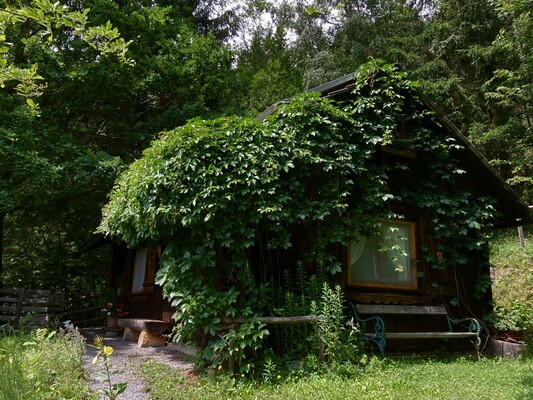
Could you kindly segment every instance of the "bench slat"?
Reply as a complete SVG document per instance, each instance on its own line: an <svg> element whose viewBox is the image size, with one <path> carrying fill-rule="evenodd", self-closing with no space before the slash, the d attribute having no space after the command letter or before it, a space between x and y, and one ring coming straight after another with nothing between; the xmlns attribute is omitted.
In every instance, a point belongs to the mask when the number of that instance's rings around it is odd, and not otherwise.
<svg viewBox="0 0 533 400"><path fill-rule="evenodd" d="M414 339L435 338L444 339L463 338L476 337L478 333L470 332L385 332L385 339Z"/></svg>
<svg viewBox="0 0 533 400"><path fill-rule="evenodd" d="M442 306L414 306L392 305L378 305L358 304L356 305L358 313L363 314L371 314L410 315L447 315L446 309Z"/></svg>

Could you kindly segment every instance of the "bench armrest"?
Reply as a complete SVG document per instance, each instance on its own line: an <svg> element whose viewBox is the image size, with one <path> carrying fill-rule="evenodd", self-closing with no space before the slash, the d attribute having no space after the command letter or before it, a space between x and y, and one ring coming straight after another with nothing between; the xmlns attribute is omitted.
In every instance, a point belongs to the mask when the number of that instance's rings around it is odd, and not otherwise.
<svg viewBox="0 0 533 400"><path fill-rule="evenodd" d="M362 339L366 341L371 341L375 343L378 347L382 356L384 356L384 349L386 345L385 334L385 324L382 318L378 316L373 316L366 318L361 318L357 313L355 305L351 302L349 302L350 307L352 311L355 321L359 328L359 333ZM365 334L364 329L369 322L372 326L373 324L374 332L367 335Z"/></svg>
<svg viewBox="0 0 533 400"><path fill-rule="evenodd" d="M479 335L481 331L481 327L479 322L475 318L453 319L448 316L447 317L447 318L450 330L452 332L454 331L453 326L453 325L457 325L462 326L468 329L469 332L475 333Z"/></svg>
<svg viewBox="0 0 533 400"><path fill-rule="evenodd" d="M365 325L369 322L373 322L374 328L374 334L379 335L384 334L385 330L385 324L382 318L378 316L373 316L366 318L362 318L359 316L353 303L349 302L356 323L360 325Z"/></svg>

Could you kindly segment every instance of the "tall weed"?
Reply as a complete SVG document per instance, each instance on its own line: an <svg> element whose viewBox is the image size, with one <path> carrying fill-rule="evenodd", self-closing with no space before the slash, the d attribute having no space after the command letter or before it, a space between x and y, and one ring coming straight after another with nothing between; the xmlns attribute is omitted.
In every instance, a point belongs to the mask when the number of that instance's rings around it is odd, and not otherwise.
<svg viewBox="0 0 533 400"><path fill-rule="evenodd" d="M77 330L68 325L65 329L58 331L52 331L41 329L31 332L14 331L0 335L0 400L38 399L88 399L93 398L91 392L86 383L82 357L84 353L84 340Z"/></svg>
<svg viewBox="0 0 533 400"><path fill-rule="evenodd" d="M282 277L282 284L273 291L273 305L271 311L274 316L300 316L312 314L312 304L320 299L322 286L325 281L325 275L323 271L310 275L305 267L299 262L293 275L288 269L284 271ZM317 344L316 329L308 324L289 324L291 325L271 326L269 329L271 334L269 340L273 348L286 355L293 358L300 358L308 354L317 350Z"/></svg>
<svg viewBox="0 0 533 400"><path fill-rule="evenodd" d="M12 400L24 398L27 393L31 393L33 389L33 385L31 380L25 372L25 364L23 356L25 352L24 344L28 335L16 334L18 335L0 337L0 400Z"/></svg>
<svg viewBox="0 0 533 400"><path fill-rule="evenodd" d="M321 297L319 302L313 302L312 307L313 313L319 317L318 324L324 355L329 364L340 364L348 362L357 363L361 361L362 347L358 329L354 324L345 324L346 318L344 314L344 299L342 289L338 285L333 289L326 283L323 284Z"/></svg>

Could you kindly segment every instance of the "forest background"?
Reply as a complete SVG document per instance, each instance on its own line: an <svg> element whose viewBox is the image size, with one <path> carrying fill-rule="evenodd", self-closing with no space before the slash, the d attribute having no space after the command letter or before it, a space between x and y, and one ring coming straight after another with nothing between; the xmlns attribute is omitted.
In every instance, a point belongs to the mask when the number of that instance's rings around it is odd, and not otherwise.
<svg viewBox="0 0 533 400"><path fill-rule="evenodd" d="M70 0L64 8L47 0L0 0L0 286L59 289L70 295L94 294L104 288L111 255L108 246L82 255L79 250L92 239L101 218L101 209L117 175L164 131L182 125L193 117L210 118L225 115L256 115L273 103L351 72L371 57L395 63L420 82L421 89L479 150L526 202L533 203L533 0L291 0L238 2L221 0Z"/></svg>

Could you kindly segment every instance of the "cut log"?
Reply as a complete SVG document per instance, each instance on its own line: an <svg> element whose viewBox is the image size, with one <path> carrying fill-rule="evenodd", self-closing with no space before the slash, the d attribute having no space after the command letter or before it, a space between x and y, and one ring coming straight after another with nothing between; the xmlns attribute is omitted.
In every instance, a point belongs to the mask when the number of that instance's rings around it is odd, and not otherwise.
<svg viewBox="0 0 533 400"><path fill-rule="evenodd" d="M164 337L157 335L153 335L150 333L146 331L142 331L139 336L137 344L139 348L146 347L150 347L165 346L166 344L166 340Z"/></svg>
<svg viewBox="0 0 533 400"><path fill-rule="evenodd" d="M140 332L132 329L126 326L124 329L123 337L123 341L138 341L140 334Z"/></svg>

